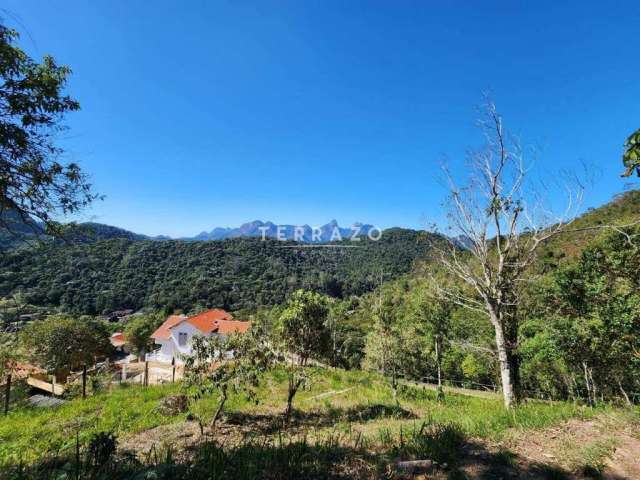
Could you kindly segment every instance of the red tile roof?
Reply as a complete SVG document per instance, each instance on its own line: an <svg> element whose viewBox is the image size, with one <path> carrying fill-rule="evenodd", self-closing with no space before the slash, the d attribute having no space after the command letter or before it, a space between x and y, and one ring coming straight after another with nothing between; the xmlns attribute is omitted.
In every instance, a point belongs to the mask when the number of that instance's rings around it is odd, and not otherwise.
<svg viewBox="0 0 640 480"><path fill-rule="evenodd" d="M215 332L221 334L227 334L236 332L243 333L247 331L251 325L251 322L234 320L231 314L221 309L214 309L199 314L192 317L188 317L181 315L172 315L150 336L155 339L169 339L171 335L170 329L185 321L189 323L202 333L207 334Z"/></svg>
<svg viewBox="0 0 640 480"><path fill-rule="evenodd" d="M213 309L188 318L187 321L189 323L199 330L204 333L210 333L218 329L218 322L223 321L229 321L233 319L233 316L227 312L221 309Z"/></svg>
<svg viewBox="0 0 640 480"><path fill-rule="evenodd" d="M244 321L230 320L228 321L220 321L218 325L217 333L223 334L234 333L245 333L249 329L251 325L251 321Z"/></svg>
<svg viewBox="0 0 640 480"><path fill-rule="evenodd" d="M169 329L180 323L188 317L181 315L170 315L165 321L150 337L156 339L161 339L165 340L170 338L171 334Z"/></svg>
<svg viewBox="0 0 640 480"><path fill-rule="evenodd" d="M124 335L122 332L115 332L115 333L111 335L110 340L111 344L115 347L119 347L124 345L126 342Z"/></svg>

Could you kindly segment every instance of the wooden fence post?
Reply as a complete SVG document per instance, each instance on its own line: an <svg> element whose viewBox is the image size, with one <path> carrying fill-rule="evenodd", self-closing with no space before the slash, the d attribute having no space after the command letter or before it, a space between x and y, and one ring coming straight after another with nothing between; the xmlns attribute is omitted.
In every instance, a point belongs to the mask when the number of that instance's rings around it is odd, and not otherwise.
<svg viewBox="0 0 640 480"><path fill-rule="evenodd" d="M55 393L56 379L55 375L52 375L52 395L55 396Z"/></svg>
<svg viewBox="0 0 640 480"><path fill-rule="evenodd" d="M145 361L144 380L143 378L144 382L143 383L145 387L148 386L148 361Z"/></svg>
<svg viewBox="0 0 640 480"><path fill-rule="evenodd" d="M121 381L122 382L126 382L127 378L126 373L126 364L122 364Z"/></svg>
<svg viewBox="0 0 640 480"><path fill-rule="evenodd" d="M87 374L87 368L86 363L83 367L82 380L82 395L83 399L86 398L86 394Z"/></svg>
<svg viewBox="0 0 640 480"><path fill-rule="evenodd" d="M10 373L7 375L7 379L5 387L5 394L4 411L4 415L7 415L9 410L10 397L11 387L12 376Z"/></svg>
<svg viewBox="0 0 640 480"><path fill-rule="evenodd" d="M176 383L175 382L176 366L175 357L172 357L172 383Z"/></svg>

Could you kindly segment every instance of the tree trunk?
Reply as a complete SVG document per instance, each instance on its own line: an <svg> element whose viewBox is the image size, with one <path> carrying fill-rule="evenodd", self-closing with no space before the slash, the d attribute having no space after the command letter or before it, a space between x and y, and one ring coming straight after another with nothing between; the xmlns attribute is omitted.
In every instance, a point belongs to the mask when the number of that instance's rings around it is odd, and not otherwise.
<svg viewBox="0 0 640 480"><path fill-rule="evenodd" d="M289 384L288 394L287 401L287 405L285 413L285 425L289 425L290 418L292 411L292 403L295 396L299 388L302 383L302 380L294 381L294 379L290 377Z"/></svg>
<svg viewBox="0 0 640 480"><path fill-rule="evenodd" d="M8 374L6 378L5 390L4 413L5 417L8 414L9 410L10 401L11 389L12 375Z"/></svg>
<svg viewBox="0 0 640 480"><path fill-rule="evenodd" d="M592 394L592 390L590 382L590 378L587 365L586 362L582 362L582 363L584 374L585 383L587 391L587 396L588 404L593 407L594 405L593 399L595 398Z"/></svg>
<svg viewBox="0 0 640 480"><path fill-rule="evenodd" d="M629 398L625 390L624 389L620 380L618 380L618 384L619 388L625 399L627 406L631 407L632 405L632 403Z"/></svg>
<svg viewBox="0 0 640 480"><path fill-rule="evenodd" d="M492 318L492 322L494 324L496 339L496 345L498 353L504 404L507 409L514 408L517 402L516 389L514 383L515 377L513 374L513 360L510 356L504 334L503 328L497 319Z"/></svg>
<svg viewBox="0 0 640 480"><path fill-rule="evenodd" d="M226 403L227 399L227 389L223 387L222 392L222 396L219 404L211 423L211 429L215 431L215 426L223 411L225 403Z"/></svg>
<svg viewBox="0 0 640 480"><path fill-rule="evenodd" d="M438 333L435 338L435 351L436 355L437 375L437 400L441 402L444 398L444 393L442 383L442 370L441 365L442 355L441 350L442 348L441 337Z"/></svg>

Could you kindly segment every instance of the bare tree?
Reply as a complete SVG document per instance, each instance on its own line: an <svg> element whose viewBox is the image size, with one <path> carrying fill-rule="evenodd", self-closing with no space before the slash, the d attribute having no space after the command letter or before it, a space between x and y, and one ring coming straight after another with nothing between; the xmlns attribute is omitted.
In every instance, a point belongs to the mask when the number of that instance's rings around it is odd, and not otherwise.
<svg viewBox="0 0 640 480"><path fill-rule="evenodd" d="M450 192L447 204L449 229L447 243L434 243L434 250L446 272L462 281L464 288L454 289L434 279L436 292L457 304L486 314L495 331L496 350L499 360L505 407L512 408L519 400L518 323L518 306L522 286L529 275L538 250L545 240L565 231L576 216L582 197L582 189L578 182L572 187L573 181L562 184L567 196L566 205L559 214L557 209L544 206L550 191L543 185L536 189L528 177L529 170L525 164L525 154L518 141L505 133L502 120L493 103L488 102L480 124L486 140L484 148L469 153L469 180L461 188L446 169Z"/></svg>

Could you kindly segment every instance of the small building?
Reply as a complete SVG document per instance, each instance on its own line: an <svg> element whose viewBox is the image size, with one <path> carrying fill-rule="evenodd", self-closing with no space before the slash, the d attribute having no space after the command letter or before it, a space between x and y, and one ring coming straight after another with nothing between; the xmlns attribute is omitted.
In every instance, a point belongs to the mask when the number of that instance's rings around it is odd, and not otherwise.
<svg viewBox="0 0 640 480"><path fill-rule="evenodd" d="M151 336L160 348L152 353L146 355L146 360L170 363L174 360L179 364L183 363L181 356L192 354L191 341L195 335L209 336L218 335L223 337L232 333L245 333L250 327L252 322L235 320L231 314L221 309L214 309L189 317L182 315L171 315L165 321Z"/></svg>

